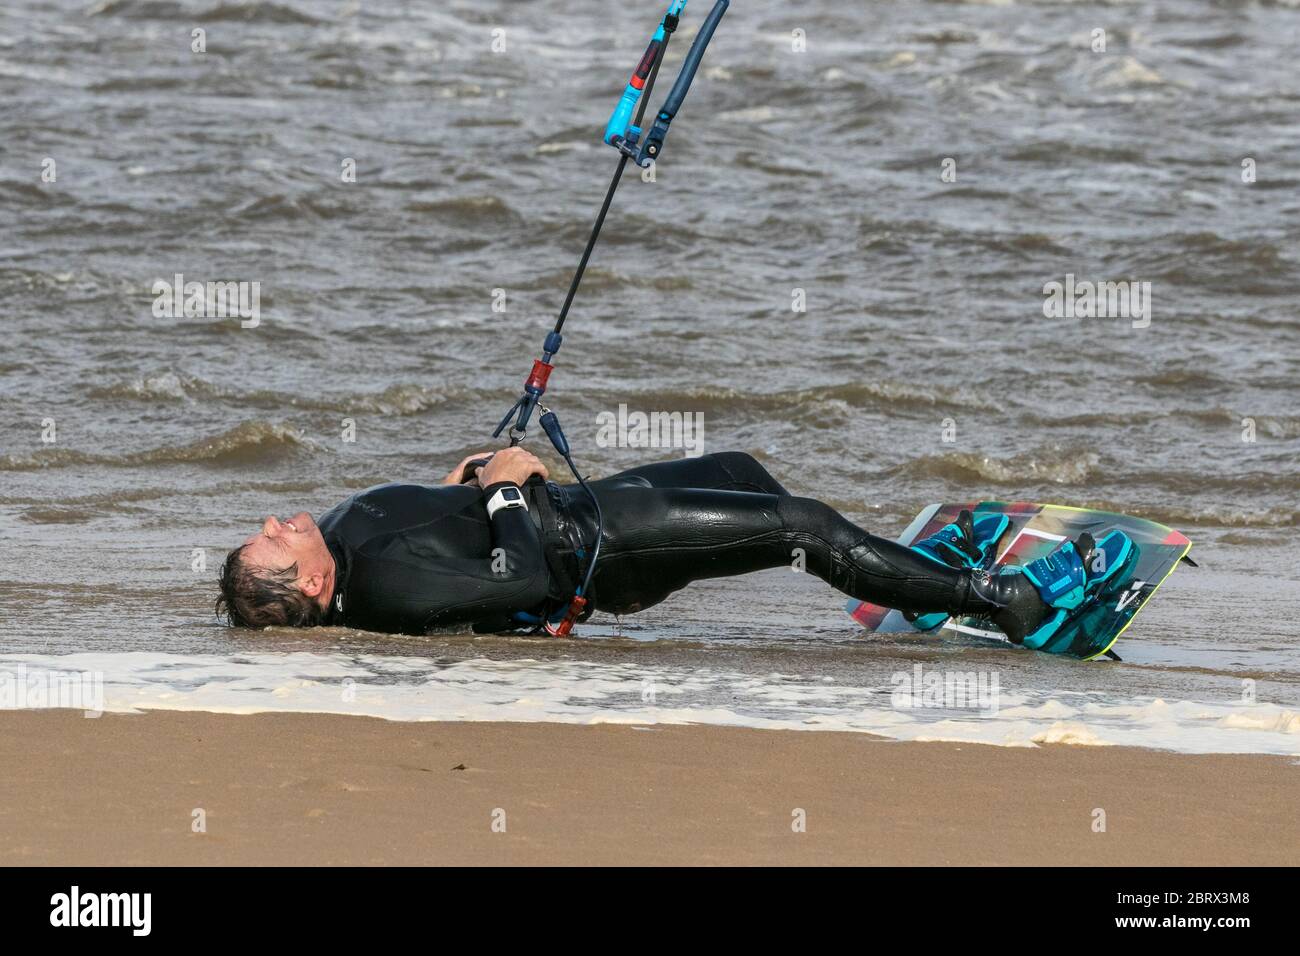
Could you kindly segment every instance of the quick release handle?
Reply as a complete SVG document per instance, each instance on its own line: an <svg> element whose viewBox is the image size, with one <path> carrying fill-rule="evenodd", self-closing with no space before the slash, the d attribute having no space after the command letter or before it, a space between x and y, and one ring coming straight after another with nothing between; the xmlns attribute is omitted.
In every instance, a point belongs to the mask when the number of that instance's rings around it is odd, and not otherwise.
<svg viewBox="0 0 1300 956"><path fill-rule="evenodd" d="M729 6L729 0L717 0L700 29L684 61L682 68L651 129L646 137L645 143L637 160L639 165L644 166L658 157L670 124L682 105L692 83L706 49L719 23Z"/></svg>

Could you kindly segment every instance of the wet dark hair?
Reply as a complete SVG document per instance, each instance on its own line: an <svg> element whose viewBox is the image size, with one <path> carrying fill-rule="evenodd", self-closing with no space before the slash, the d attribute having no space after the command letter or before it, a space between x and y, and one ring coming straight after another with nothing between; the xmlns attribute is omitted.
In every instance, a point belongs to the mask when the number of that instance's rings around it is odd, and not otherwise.
<svg viewBox="0 0 1300 956"><path fill-rule="evenodd" d="M229 553L219 572L220 593L215 607L218 617L224 616L232 626L258 628L270 626L310 627L320 624L324 618L324 611L315 600L298 589L293 583L298 577L298 564L278 570L250 565L244 559L245 543Z"/></svg>

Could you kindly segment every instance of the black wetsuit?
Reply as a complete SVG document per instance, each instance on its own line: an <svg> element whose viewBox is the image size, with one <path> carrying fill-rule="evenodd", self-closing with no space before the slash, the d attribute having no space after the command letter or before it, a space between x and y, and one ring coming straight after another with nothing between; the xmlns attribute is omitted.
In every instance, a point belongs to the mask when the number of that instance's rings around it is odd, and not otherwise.
<svg viewBox="0 0 1300 956"><path fill-rule="evenodd" d="M845 594L907 612L985 613L991 606L971 590L971 573L942 566L894 542L866 533L823 502L790 495L751 455L722 453L643 466L589 483L600 501L606 527L588 608L626 614L654 605L692 581L802 563L805 568ZM327 622L379 631L421 634L437 629L470 626L481 632L522 627L516 613L544 614L565 604L579 579L596 528L592 504L580 487L536 480L526 485L530 509L499 509L489 522L484 504L489 488L387 484L356 494L324 515L318 524L336 562L336 581Z"/></svg>

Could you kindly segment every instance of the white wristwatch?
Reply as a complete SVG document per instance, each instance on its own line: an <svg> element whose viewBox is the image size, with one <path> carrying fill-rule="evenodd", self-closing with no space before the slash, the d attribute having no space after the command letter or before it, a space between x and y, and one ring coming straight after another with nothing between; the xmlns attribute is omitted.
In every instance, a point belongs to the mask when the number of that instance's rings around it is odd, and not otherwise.
<svg viewBox="0 0 1300 956"><path fill-rule="evenodd" d="M486 506L488 516L490 520L498 510L505 509L521 508L528 511L522 490L516 486L506 486L497 490L488 500Z"/></svg>

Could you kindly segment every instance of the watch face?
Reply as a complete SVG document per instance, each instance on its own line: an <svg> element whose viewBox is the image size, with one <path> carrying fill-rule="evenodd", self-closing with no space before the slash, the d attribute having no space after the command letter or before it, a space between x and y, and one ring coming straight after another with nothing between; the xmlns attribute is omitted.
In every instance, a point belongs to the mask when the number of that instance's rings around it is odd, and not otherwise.
<svg viewBox="0 0 1300 956"><path fill-rule="evenodd" d="M501 491L503 499L506 501L517 501L521 499L521 495L519 489L515 488L506 488Z"/></svg>

